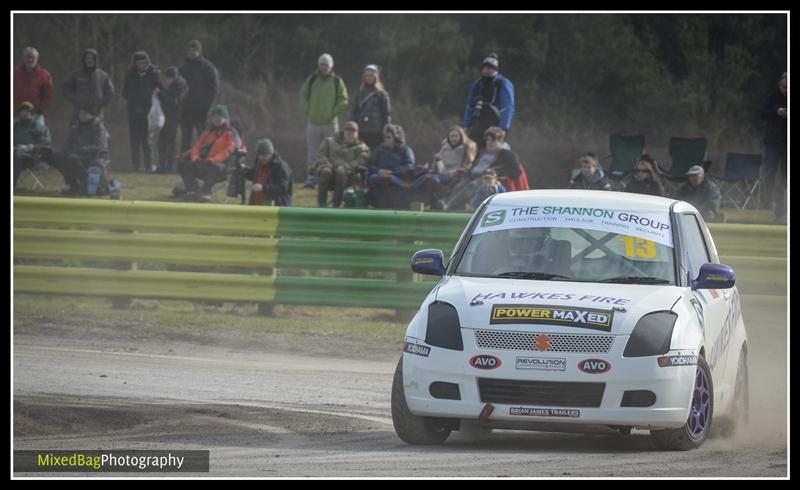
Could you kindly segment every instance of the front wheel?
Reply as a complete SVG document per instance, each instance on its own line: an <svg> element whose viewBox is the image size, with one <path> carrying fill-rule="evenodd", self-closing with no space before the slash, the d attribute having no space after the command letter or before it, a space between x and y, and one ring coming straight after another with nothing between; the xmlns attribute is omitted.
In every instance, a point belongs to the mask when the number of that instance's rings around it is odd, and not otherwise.
<svg viewBox="0 0 800 490"><path fill-rule="evenodd" d="M393 424L398 437L408 444L417 445L438 445L444 443L451 433L451 429L436 424L434 418L417 416L412 414L407 404L403 385L402 356L395 371L392 389L391 404Z"/></svg>
<svg viewBox="0 0 800 490"><path fill-rule="evenodd" d="M706 439L710 431L713 413L713 385L710 370L704 358L699 356L695 377L693 395L688 419L685 425L677 429L655 430L650 431L651 438L656 447L662 450L680 451L693 449L699 447Z"/></svg>

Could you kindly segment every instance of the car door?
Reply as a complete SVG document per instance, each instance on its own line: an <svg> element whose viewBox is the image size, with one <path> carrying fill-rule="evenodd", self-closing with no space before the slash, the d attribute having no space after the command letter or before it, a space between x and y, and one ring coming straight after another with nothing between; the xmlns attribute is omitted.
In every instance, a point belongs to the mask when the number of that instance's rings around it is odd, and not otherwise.
<svg viewBox="0 0 800 490"><path fill-rule="evenodd" d="M703 321L705 344L705 356L714 378L719 380L719 375L716 371L724 366L724 356L726 345L725 335L730 336L730 332L725 332L724 326L728 313L728 297L730 293L714 289L692 290L695 301L692 306L700 310ZM681 223L685 257L685 261L690 279L694 280L698 277L701 265L712 262L712 249L711 244L707 243L703 230L704 225L695 213L683 213L678 216Z"/></svg>

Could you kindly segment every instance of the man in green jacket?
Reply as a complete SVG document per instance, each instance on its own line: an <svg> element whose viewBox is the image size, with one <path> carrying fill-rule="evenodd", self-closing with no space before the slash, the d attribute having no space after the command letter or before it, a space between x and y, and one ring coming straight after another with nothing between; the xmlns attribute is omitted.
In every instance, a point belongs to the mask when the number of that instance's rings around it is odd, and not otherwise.
<svg viewBox="0 0 800 490"><path fill-rule="evenodd" d="M24 101L17 110L19 118L14 124L13 132L14 156L14 186L18 181L23 169L31 169L40 161L48 161L51 150L51 136L48 128L41 122L34 118L34 106L30 101Z"/></svg>
<svg viewBox="0 0 800 490"><path fill-rule="evenodd" d="M359 139L357 122L351 121L344 124L343 131L337 133L333 136L326 138L320 146L317 161L318 193L318 207L327 207L328 190L333 189L333 207L337 208L340 206L345 188L352 184L358 168L365 166L370 154L370 150L364 142Z"/></svg>
<svg viewBox="0 0 800 490"><path fill-rule="evenodd" d="M333 57L327 53L320 56L318 63L318 69L306 79L301 90L301 102L303 111L307 120L307 177L304 187L312 188L316 185L314 171L318 150L322 141L326 138L334 135L338 130L338 116L347 109L349 102L347 89L342 79L333 73Z"/></svg>

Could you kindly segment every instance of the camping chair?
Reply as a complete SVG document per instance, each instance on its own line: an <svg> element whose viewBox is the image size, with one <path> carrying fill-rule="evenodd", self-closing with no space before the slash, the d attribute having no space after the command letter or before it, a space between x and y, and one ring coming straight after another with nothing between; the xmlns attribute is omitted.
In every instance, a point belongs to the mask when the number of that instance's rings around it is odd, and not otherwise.
<svg viewBox="0 0 800 490"><path fill-rule="evenodd" d="M672 164L668 171L663 169L657 164L656 169L658 173L673 182L682 182L686 181L686 173L691 166L698 165L702 165L707 174L712 162L705 159L706 155L707 141L705 137L692 138L672 137L669 142L669 153L671 158Z"/></svg>
<svg viewBox="0 0 800 490"><path fill-rule="evenodd" d="M645 138L643 134L626 136L615 134L611 134L609 144L612 161L608 177L618 180L622 178L635 168L641 156L644 152L645 142Z"/></svg>
<svg viewBox="0 0 800 490"><path fill-rule="evenodd" d="M32 190L36 190L38 188L44 188L44 184L42 182L40 178L36 171L47 172L49 167L45 163L40 163L32 168L25 168L21 171L19 180L17 185L21 185L24 181L30 178L32 182Z"/></svg>
<svg viewBox="0 0 800 490"><path fill-rule="evenodd" d="M738 209L745 209L750 203L754 207L758 207L761 186L760 175L762 160L762 154L749 154L729 152L726 157L725 174L717 178L723 182L722 191L722 206L732 205Z"/></svg>

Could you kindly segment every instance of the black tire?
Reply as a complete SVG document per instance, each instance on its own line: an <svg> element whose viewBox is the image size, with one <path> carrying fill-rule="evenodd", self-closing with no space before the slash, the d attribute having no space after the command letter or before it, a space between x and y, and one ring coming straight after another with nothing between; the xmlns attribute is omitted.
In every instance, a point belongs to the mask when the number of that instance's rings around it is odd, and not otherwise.
<svg viewBox="0 0 800 490"><path fill-rule="evenodd" d="M392 389L391 404L393 425L399 438L408 444L417 445L438 445L444 443L451 433L451 429L440 426L430 417L415 416L410 411L407 405L404 390L402 368L402 356L395 371Z"/></svg>
<svg viewBox="0 0 800 490"><path fill-rule="evenodd" d="M704 373L707 384L705 392L697 390L697 377L696 375L692 404L687 422L681 427L676 429L650 430L651 439L657 448L661 450L678 451L685 451L700 447L707 438L710 431L713 417L713 383L709 367L703 357L698 357L697 374ZM708 416L696 416L693 411L696 404L708 403ZM697 433L697 423L698 419L702 420L703 432Z"/></svg>

